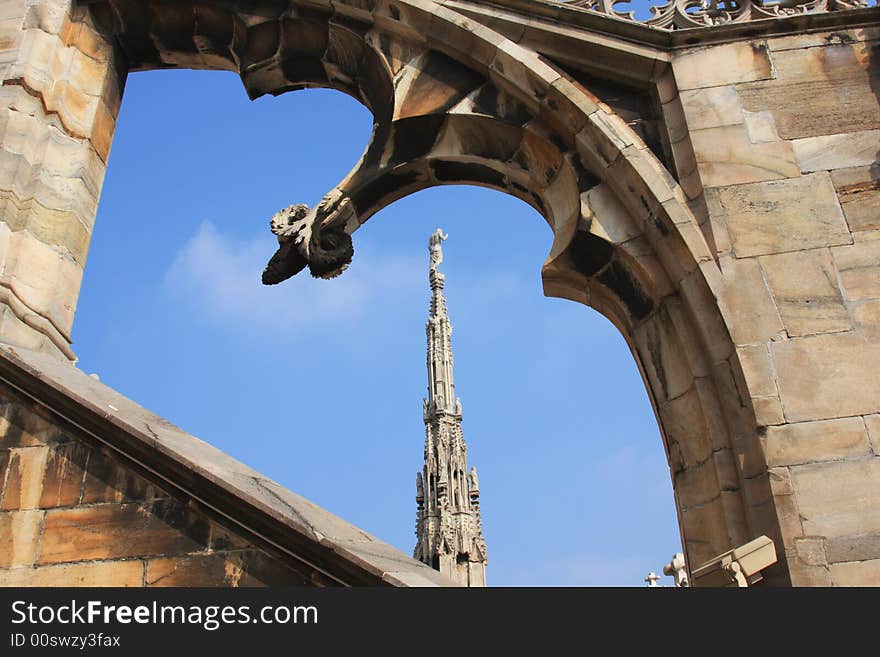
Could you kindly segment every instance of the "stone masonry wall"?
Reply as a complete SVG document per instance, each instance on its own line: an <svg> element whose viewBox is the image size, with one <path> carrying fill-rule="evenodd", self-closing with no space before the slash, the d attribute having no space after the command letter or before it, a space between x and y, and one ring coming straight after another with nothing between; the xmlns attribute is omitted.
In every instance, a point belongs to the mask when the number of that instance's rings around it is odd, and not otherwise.
<svg viewBox="0 0 880 657"><path fill-rule="evenodd" d="M852 29L843 31L771 38L684 51L673 61L673 69L709 215L707 229L725 279L726 298L720 299L742 365L762 441L792 581L795 585L880 584L880 241L880 29Z"/></svg>
<svg viewBox="0 0 880 657"><path fill-rule="evenodd" d="M45 410L20 397L5 385L0 388L0 586L217 586L312 585L319 583L251 543L132 470L106 450L65 429Z"/></svg>
<svg viewBox="0 0 880 657"><path fill-rule="evenodd" d="M0 4L0 226L0 332L6 342L57 355L62 358L76 359L69 346L70 332L116 119L119 111L126 72L113 47L94 30L85 7L71 8L71 0L3 0Z"/></svg>

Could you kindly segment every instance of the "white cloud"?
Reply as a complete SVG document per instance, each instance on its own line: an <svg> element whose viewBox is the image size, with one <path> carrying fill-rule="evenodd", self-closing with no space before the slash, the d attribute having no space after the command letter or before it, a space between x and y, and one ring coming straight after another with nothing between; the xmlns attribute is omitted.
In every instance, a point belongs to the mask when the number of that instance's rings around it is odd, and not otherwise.
<svg viewBox="0 0 880 657"><path fill-rule="evenodd" d="M260 279L264 266L277 247L277 241L268 233L249 240L239 240L223 233L209 221L204 221L193 236L183 245L166 273L165 282L175 300L211 321L220 322L235 329L245 328L290 333L344 324L360 320L377 307L390 307L412 297L405 303L420 303L426 286L425 258L399 256L378 258L368 251L356 254L354 264L340 277L331 281L313 279L306 271L279 285L264 286Z"/></svg>

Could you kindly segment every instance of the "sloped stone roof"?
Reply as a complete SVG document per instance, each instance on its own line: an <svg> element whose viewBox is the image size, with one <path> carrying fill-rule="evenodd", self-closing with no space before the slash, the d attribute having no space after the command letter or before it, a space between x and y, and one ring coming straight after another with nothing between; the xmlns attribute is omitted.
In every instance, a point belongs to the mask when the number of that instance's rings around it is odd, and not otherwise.
<svg viewBox="0 0 880 657"><path fill-rule="evenodd" d="M343 585L449 586L454 584L438 572L271 480L212 446L180 429L73 366L52 356L15 347L0 344L0 379L100 442L159 481L162 485L208 509L236 529L254 537L287 556L305 563Z"/></svg>

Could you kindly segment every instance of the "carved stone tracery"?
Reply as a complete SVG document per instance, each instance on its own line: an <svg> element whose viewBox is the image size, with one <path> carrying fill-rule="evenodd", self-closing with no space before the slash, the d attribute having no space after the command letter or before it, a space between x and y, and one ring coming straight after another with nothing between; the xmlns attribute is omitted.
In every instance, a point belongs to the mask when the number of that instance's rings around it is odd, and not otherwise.
<svg viewBox="0 0 880 657"><path fill-rule="evenodd" d="M636 18L634 11L620 11L617 6L630 4L630 0L572 0L568 2L557 0L561 4L644 24L653 27L670 30L695 28L804 14L868 8L878 4L869 0L782 0L766 2L762 0L671 0L665 4L651 6L651 17L644 19Z"/></svg>

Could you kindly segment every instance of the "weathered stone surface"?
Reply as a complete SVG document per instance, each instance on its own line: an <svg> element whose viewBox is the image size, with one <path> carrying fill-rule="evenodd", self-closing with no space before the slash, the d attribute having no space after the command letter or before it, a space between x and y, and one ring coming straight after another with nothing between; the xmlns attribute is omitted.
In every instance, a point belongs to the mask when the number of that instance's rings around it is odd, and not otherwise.
<svg viewBox="0 0 880 657"><path fill-rule="evenodd" d="M880 456L880 414L874 414L863 417L867 429L869 440L876 455Z"/></svg>
<svg viewBox="0 0 880 657"><path fill-rule="evenodd" d="M857 334L841 333L798 338L771 344L771 354L774 362L781 399L787 420L796 422L873 413L877 411L880 397L880 377L875 376L880 369L880 343L866 339Z"/></svg>
<svg viewBox="0 0 880 657"><path fill-rule="evenodd" d="M692 131L691 138L704 187L718 187L797 177L799 170L791 145L784 141L757 143L750 141L748 132L744 124Z"/></svg>
<svg viewBox="0 0 880 657"><path fill-rule="evenodd" d="M39 539L43 512L39 510L0 512L0 569L26 565L29 566L33 563Z"/></svg>
<svg viewBox="0 0 880 657"><path fill-rule="evenodd" d="M828 587L832 585L832 582L828 566L811 566L802 562L798 559L790 559L788 562L793 587Z"/></svg>
<svg viewBox="0 0 880 657"><path fill-rule="evenodd" d="M670 467L673 473L696 465L705 461L711 456L712 447L709 441L709 429L706 417L702 410L699 396L695 388L690 390L676 398L660 406L659 413L664 426L669 450Z"/></svg>
<svg viewBox="0 0 880 657"><path fill-rule="evenodd" d="M775 495L774 498L777 518L785 549L793 548L796 540L804 535L804 530L802 522L802 518L797 505L796 495L792 494L790 495Z"/></svg>
<svg viewBox="0 0 880 657"><path fill-rule="evenodd" d="M791 473L805 535L816 535L828 538L880 533L880 506L875 504L873 495L876 491L880 480L880 458L870 457L865 459L812 464L791 467Z"/></svg>
<svg viewBox="0 0 880 657"><path fill-rule="evenodd" d="M140 476L124 468L119 467L118 463L104 452L96 449L90 452L82 481L81 504L90 504L104 502L122 502L128 500L147 501L168 496L163 491Z"/></svg>
<svg viewBox="0 0 880 657"><path fill-rule="evenodd" d="M839 200L851 231L859 231L880 230L880 166L866 166L839 170L832 172L832 180L838 195Z"/></svg>
<svg viewBox="0 0 880 657"><path fill-rule="evenodd" d="M40 564L97 559L107 559L198 551L208 543L208 524L202 519L191 517L180 507L172 503L162 504L157 503L146 507L136 504L108 504L64 510L49 510L46 515L39 559Z"/></svg>
<svg viewBox="0 0 880 657"><path fill-rule="evenodd" d="M146 563L145 585L149 587L252 587L275 586L300 586L309 584L308 580L293 572L283 568L260 552L254 551L236 551L168 558L149 559Z"/></svg>
<svg viewBox="0 0 880 657"><path fill-rule="evenodd" d="M765 343L779 335L784 329L779 313L767 287L757 259L739 259L731 257L721 257L720 263L724 278L724 286L722 300L734 342L739 345Z"/></svg>
<svg viewBox="0 0 880 657"><path fill-rule="evenodd" d="M42 481L48 455L48 449L44 447L31 447L10 450L7 468L8 473L2 499L0 503L0 509L7 510L38 508L42 491Z"/></svg>
<svg viewBox="0 0 880 657"><path fill-rule="evenodd" d="M780 400L776 397L761 397L752 399L756 419L758 426L770 426L783 424L785 420Z"/></svg>
<svg viewBox="0 0 880 657"><path fill-rule="evenodd" d="M692 131L728 125L735 125L743 122L742 110L737 93L732 86L722 86L680 91L681 103L687 119L687 128Z"/></svg>
<svg viewBox="0 0 880 657"><path fill-rule="evenodd" d="M60 586L83 587L143 587L143 562L139 560L95 562L56 565L33 568L19 568L8 570L0 570L0 586L9 587L51 587Z"/></svg>
<svg viewBox="0 0 880 657"><path fill-rule="evenodd" d="M690 563L703 563L726 550L725 545L728 541L727 536L727 528L722 504L720 499L716 499L710 503L694 507L681 513L681 520L683 532L689 537L687 558Z"/></svg>
<svg viewBox="0 0 880 657"><path fill-rule="evenodd" d="M710 460L677 473L673 475L674 486L678 496L679 506L685 509L708 502L718 497L719 493L719 485L715 470L713 461Z"/></svg>
<svg viewBox="0 0 880 657"><path fill-rule="evenodd" d="M811 172L871 165L877 161L880 150L880 129L870 131L854 132L794 140L791 143L797 163L802 172Z"/></svg>
<svg viewBox="0 0 880 657"><path fill-rule="evenodd" d="M836 271L828 248L763 256L759 259L789 336L807 335L848 330L851 326L849 316L837 283Z"/></svg>
<svg viewBox="0 0 880 657"><path fill-rule="evenodd" d="M864 456L871 453L864 425L860 417L789 424L776 427L768 427L765 442L768 466L792 465Z"/></svg>
<svg viewBox="0 0 880 657"><path fill-rule="evenodd" d="M46 464L41 496L39 506L44 509L48 508L72 506L79 503L83 484L85 463L88 457L88 448L81 444L71 443L57 447L49 452Z"/></svg>
<svg viewBox="0 0 880 657"><path fill-rule="evenodd" d="M832 564L830 567L832 583L836 586L880 586L880 558L868 561L851 562Z"/></svg>
<svg viewBox="0 0 880 657"><path fill-rule="evenodd" d="M795 540L795 549L799 560L808 565L813 566L821 566L826 565L828 561L826 556L825 543L824 538L810 537L806 537Z"/></svg>
<svg viewBox="0 0 880 657"><path fill-rule="evenodd" d="M752 346L738 348L737 353L750 394L754 397L765 397L777 395L777 390L771 366L769 352L766 345L754 345Z"/></svg>
<svg viewBox="0 0 880 657"><path fill-rule="evenodd" d="M733 186L719 190L719 195L727 213L727 222L737 257L743 257L801 250L818 247L850 244L852 240L828 174L823 172L790 179Z"/></svg>
<svg viewBox="0 0 880 657"><path fill-rule="evenodd" d="M848 561L865 561L875 559L880 559L880 533L830 538L827 542L826 547L828 563Z"/></svg>
<svg viewBox="0 0 880 657"><path fill-rule="evenodd" d="M772 112L766 111L753 112L743 111L746 129L750 141L755 144L762 143L780 142Z"/></svg>
<svg viewBox="0 0 880 657"><path fill-rule="evenodd" d="M853 306L852 311L855 324L859 331L863 335L877 338L880 334L880 300L865 301Z"/></svg>
<svg viewBox="0 0 880 657"><path fill-rule="evenodd" d="M847 299L851 301L880 298L880 240L858 243L848 246L836 247L831 250Z"/></svg>
<svg viewBox="0 0 880 657"><path fill-rule="evenodd" d="M872 89L871 66L868 53L870 48L866 43L851 44L832 44L822 47L776 52L771 56L779 79L754 82L736 86L743 106L748 111L768 110L773 114L780 136L785 139L792 139L880 129L880 102Z"/></svg>
<svg viewBox="0 0 880 657"><path fill-rule="evenodd" d="M678 56L673 61L673 69L679 90L683 90L719 86L770 78L772 69L766 46L763 42L741 42L718 46L710 49L695 49Z"/></svg>
<svg viewBox="0 0 880 657"><path fill-rule="evenodd" d="M678 397L690 388L693 382L692 372L676 331L665 309L663 309L654 321L647 322L637 329L634 336L637 349L642 358L644 368L656 400L666 400Z"/></svg>

